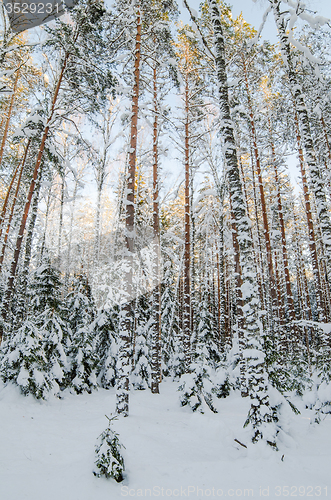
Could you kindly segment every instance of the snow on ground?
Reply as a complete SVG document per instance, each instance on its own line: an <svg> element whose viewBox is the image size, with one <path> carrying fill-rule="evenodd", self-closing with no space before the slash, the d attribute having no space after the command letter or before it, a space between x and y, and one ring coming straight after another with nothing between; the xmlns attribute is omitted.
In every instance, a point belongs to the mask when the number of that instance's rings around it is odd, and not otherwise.
<svg viewBox="0 0 331 500"><path fill-rule="evenodd" d="M180 408L176 383L164 382L161 386L161 395L153 395L147 391L132 392L130 404L130 417L118 419L113 426L125 446L126 478L122 483L93 477L95 439L108 426L105 414L109 416L115 407L115 391L100 390L90 395L65 395L62 400L54 399L47 402L39 402L30 397L23 397L15 386L0 386L0 500L118 500L124 498L186 498L197 499L229 497L282 498L286 496L325 498L331 495L331 415L327 416L320 425L310 425L311 411L305 410L297 417L289 408L285 410L283 425L288 434L283 434L279 453L262 444L250 445L246 449L235 442L235 438L248 445L247 431L242 428L248 409L249 401L235 394L224 400L219 400L219 414L194 414L187 408Z"/></svg>

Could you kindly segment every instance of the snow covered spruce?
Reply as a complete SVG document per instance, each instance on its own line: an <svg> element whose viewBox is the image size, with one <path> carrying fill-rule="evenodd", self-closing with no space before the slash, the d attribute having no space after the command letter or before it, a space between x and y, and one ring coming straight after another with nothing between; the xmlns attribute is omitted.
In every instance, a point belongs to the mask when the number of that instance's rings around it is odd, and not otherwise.
<svg viewBox="0 0 331 500"><path fill-rule="evenodd" d="M123 475L125 470L124 460L121 454L121 448L125 447L119 442L119 436L111 427L112 423L117 417L115 416L110 418L106 416L108 420L108 427L99 435L95 449L96 458L95 463L95 469L92 473L97 477L113 478L118 482L123 481L124 477Z"/></svg>

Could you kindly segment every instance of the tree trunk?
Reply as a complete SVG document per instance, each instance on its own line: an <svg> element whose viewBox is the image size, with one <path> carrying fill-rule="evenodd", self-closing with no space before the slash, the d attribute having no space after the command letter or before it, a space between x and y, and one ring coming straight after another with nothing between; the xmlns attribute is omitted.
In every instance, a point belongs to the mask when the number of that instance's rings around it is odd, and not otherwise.
<svg viewBox="0 0 331 500"><path fill-rule="evenodd" d="M154 394L159 393L159 383L161 378L160 357L161 318L160 301L161 295L159 275L160 273L160 239L159 216L159 195L158 172L158 114L157 91L157 65L155 62L153 69L153 90L154 112L153 135L153 233L154 239L153 243L154 249L153 260L154 258L153 281L153 293L152 297L153 303L153 316L152 339L152 377L151 392Z"/></svg>
<svg viewBox="0 0 331 500"><path fill-rule="evenodd" d="M280 227L282 248L283 266L285 276L286 296L288 307L289 316L291 321L295 321L295 315L293 298L290 281L289 268L287 248L285 231L285 227L282 204L280 188L280 181L278 171L275 149L273 141L272 134L270 118L268 118L269 123L270 137L270 143L272 155L272 161L274 169L275 179L275 183L277 191L277 195L278 215Z"/></svg>
<svg viewBox="0 0 331 500"><path fill-rule="evenodd" d="M17 86L19 78L20 71L18 70L17 70L13 88L13 92L12 92L9 106L4 130L0 148L0 166L2 162L4 149L8 133L12 112L13 107L16 95Z"/></svg>
<svg viewBox="0 0 331 500"><path fill-rule="evenodd" d="M141 15L140 8L138 6L136 22L136 32L134 62L134 81L132 103L130 142L129 163L128 167L126 197L126 217L125 224L126 228L125 237L126 243L127 269L124 274L124 291L128 300L123 307L121 316L118 361L118 381L116 391L117 400L116 405L116 412L124 416L128 416L129 410L129 381L131 348L132 344L133 306L134 302L132 292L132 258L134 247L134 231L135 207L134 200L137 147L138 104L139 100L140 69L141 51Z"/></svg>
<svg viewBox="0 0 331 500"><path fill-rule="evenodd" d="M270 406L268 391L268 379L261 342L260 320L258 312L258 290L255 267L253 257L253 244L250 232L251 224L245 211L245 201L243 196L234 137L234 127L230 113L225 54L225 45L219 7L217 0L209 0L211 14L214 31L216 70L219 90L221 134L223 139L223 147L230 194L236 227L238 234L238 241L240 253L240 263L242 271L242 285L241 289L242 297L243 332L246 342L247 349L245 355L247 369L246 376L248 390L251 397L251 407L247 421L253 428L252 440L255 442L263 438L262 424L273 422L273 412ZM274 446L273 436L268 441Z"/></svg>
<svg viewBox="0 0 331 500"><path fill-rule="evenodd" d="M191 264L190 260L191 256L191 245L190 236L191 226L190 221L191 217L190 202L190 163L189 124L189 91L188 80L186 77L185 88L185 123L184 127L185 133L185 157L184 161L185 171L185 198L184 233L184 237L185 241L184 246L184 268L183 311L183 334L184 340L185 366L187 373L189 370L191 359L191 293L190 272Z"/></svg>
<svg viewBox="0 0 331 500"><path fill-rule="evenodd" d="M262 216L267 262L269 278L269 286L272 303L272 316L276 315L278 307L277 300L276 283L272 255L271 243L268 219L266 202L263 184L261 168L260 156L257 144L257 139L256 130L251 97L246 66L245 60L242 56L242 62L244 71L244 75L248 104L248 110L250 119L251 137L254 155L256 170L258 178L258 182L260 195Z"/></svg>
<svg viewBox="0 0 331 500"><path fill-rule="evenodd" d="M323 305L323 299L321 281L316 244L315 233L309 194L308 182L305 167L303 152L301 145L301 138L297 113L295 111L295 116L296 134L298 151L301 174L302 177L303 191L305 203L305 210L307 219L309 242L309 246L311 257L313 270L315 291L316 295L317 309L319 320L323 321L325 317L325 313Z"/></svg>
<svg viewBox="0 0 331 500"><path fill-rule="evenodd" d="M0 259L0 272L1 274L3 262L7 245L10 230L16 204L20 187L25 164L28 151L30 143L30 139L27 144L25 149L25 153L23 159L21 163L21 167L19 175L17 182L16 189L14 195L10 213L9 216L6 232L2 248Z"/></svg>

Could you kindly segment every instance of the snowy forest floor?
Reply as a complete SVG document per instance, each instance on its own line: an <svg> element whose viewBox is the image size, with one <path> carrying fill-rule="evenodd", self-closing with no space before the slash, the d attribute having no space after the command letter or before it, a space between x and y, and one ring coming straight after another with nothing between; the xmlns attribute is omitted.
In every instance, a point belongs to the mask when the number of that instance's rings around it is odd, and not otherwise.
<svg viewBox="0 0 331 500"><path fill-rule="evenodd" d="M97 437L107 426L106 416L115 410L115 390L100 390L92 394L75 395L67 394L60 400L55 398L41 404L31 396L23 397L15 386L0 386L0 500L117 500L122 498L143 497L185 498L202 499L206 497L257 497L282 498L286 496L325 498L331 495L330 459L331 455L331 415L327 415L320 424L310 424L314 414L297 401L301 414L296 416L288 406L283 413L283 426L288 432L281 436L280 451L276 453L265 444L249 445L247 449L236 443L235 438L247 445L250 438L243 427L250 401L233 392L228 398L217 401L219 413L194 414L187 408L180 408L176 383L162 382L160 395L153 395L148 391L133 391L131 396L129 417L116 420L113 425L125 447L126 477L122 483L94 477L92 471L94 464L94 447Z"/></svg>

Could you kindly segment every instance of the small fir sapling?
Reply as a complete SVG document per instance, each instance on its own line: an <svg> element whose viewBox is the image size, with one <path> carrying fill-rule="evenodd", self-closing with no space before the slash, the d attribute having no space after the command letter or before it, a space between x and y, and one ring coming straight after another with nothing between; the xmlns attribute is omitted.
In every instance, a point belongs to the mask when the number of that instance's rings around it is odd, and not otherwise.
<svg viewBox="0 0 331 500"><path fill-rule="evenodd" d="M97 477L113 478L115 481L120 482L124 479L123 475L125 468L124 460L121 454L121 447L126 448L119 442L119 436L115 431L111 429L111 422L118 418L115 416L110 418L106 416L108 420L108 426L105 431L102 432L98 438L95 449L96 457L95 465L97 469L92 472Z"/></svg>
<svg viewBox="0 0 331 500"><path fill-rule="evenodd" d="M97 362L95 334L92 327L95 314L95 307L89 284L85 275L81 274L74 277L71 288L71 290L67 296L66 301L68 312L68 318L72 334L71 343L69 350L72 365L71 376L71 384L74 390L78 393L85 391L89 392L96 387L97 384L95 371Z"/></svg>
<svg viewBox="0 0 331 500"><path fill-rule="evenodd" d="M103 388L108 389L115 386L116 374L116 363L118 351L118 330L119 312L118 307L105 310L103 309L99 310L91 327L95 334L96 338L96 352L97 364L96 369L98 385Z"/></svg>

